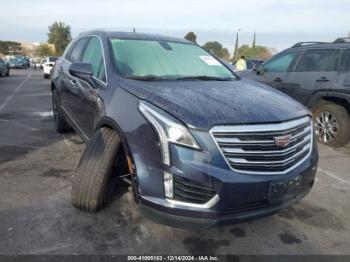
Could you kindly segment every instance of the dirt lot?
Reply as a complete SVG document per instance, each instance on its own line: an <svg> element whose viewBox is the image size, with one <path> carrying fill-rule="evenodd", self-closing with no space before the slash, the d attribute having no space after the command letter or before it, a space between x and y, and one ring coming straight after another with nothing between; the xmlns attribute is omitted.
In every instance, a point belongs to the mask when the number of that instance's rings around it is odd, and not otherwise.
<svg viewBox="0 0 350 262"><path fill-rule="evenodd" d="M320 146L320 164L315 185L311 193L302 201L274 216L235 225L205 230L188 230L176 229L156 224L142 217L132 199L131 193L126 193L108 207L96 214L89 214L78 211L70 205L70 189L72 177L84 147L82 140L74 132L63 135L55 133L53 126L49 80L44 80L40 70L12 70L10 78L0 78L0 254L178 254L196 254L205 252L211 254L350 254L350 147L336 149Z"/></svg>

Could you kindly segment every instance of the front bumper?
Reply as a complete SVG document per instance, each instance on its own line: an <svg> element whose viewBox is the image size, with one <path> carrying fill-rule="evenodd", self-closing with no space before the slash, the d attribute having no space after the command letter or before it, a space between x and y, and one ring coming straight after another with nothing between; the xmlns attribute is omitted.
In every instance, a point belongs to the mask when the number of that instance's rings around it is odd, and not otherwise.
<svg viewBox="0 0 350 262"><path fill-rule="evenodd" d="M316 173L318 158L317 150L315 147L310 157L300 166L288 174L280 176L250 176L246 175L244 179L227 181L216 181L216 191L220 199L214 206L202 208L189 205L175 204L163 198L141 196L139 204L140 211L147 217L159 223L175 227L186 228L207 228L215 226L232 224L274 214L280 210L287 207L306 196L310 191L314 183ZM294 179L299 176L302 180L300 189L297 193L271 201L269 197L270 184L289 181ZM235 174L231 174L231 178L235 176ZM212 177L212 181L217 180Z"/></svg>
<svg viewBox="0 0 350 262"><path fill-rule="evenodd" d="M233 224L272 215L285 208L291 205L301 199L309 193L311 189L310 185L310 189L305 191L291 199L280 203L279 204L269 205L263 208L258 209L242 213L236 213L219 216L212 218L209 215L208 217L204 214L200 217L194 217L177 215L166 211L162 211L159 209L151 207L145 204L139 203L139 209L143 215L158 223L174 227L194 229L195 228L210 228L216 226L221 226Z"/></svg>

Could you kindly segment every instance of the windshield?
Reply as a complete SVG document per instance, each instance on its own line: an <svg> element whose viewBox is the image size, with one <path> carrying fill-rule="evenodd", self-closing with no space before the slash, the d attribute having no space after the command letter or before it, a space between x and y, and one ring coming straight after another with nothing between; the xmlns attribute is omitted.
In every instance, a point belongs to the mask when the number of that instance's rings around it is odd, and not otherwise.
<svg viewBox="0 0 350 262"><path fill-rule="evenodd" d="M149 80L170 79L189 79L196 78L204 80L219 80L221 79L230 80L234 79L234 75L216 59L203 49L193 44L163 41L120 39L115 38L110 40L118 73L122 76L142 80L148 78Z"/></svg>

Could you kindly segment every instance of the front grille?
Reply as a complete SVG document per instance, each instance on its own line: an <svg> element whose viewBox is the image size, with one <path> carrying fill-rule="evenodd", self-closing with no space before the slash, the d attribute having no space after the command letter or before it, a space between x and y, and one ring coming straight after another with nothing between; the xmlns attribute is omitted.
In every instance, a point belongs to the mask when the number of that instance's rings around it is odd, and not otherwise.
<svg viewBox="0 0 350 262"><path fill-rule="evenodd" d="M233 170L245 173L264 174L278 174L285 173L294 168L304 160L311 153L313 134L312 125L310 117L304 117L299 119L277 124L267 124L236 126L217 126L211 129L211 133L227 162ZM274 139L285 136L289 136L290 140L289 144L285 146L277 145Z"/></svg>
<svg viewBox="0 0 350 262"><path fill-rule="evenodd" d="M215 192L213 188L209 185L206 185L201 183L195 182L186 178L184 178L180 176L174 176L174 198L175 200L185 202L199 204L203 204L207 202L214 197L216 193Z"/></svg>

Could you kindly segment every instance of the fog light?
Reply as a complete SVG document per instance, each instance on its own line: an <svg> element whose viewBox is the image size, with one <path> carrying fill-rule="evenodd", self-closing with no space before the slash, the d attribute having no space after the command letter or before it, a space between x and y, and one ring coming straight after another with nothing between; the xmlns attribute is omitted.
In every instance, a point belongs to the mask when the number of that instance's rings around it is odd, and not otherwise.
<svg viewBox="0 0 350 262"><path fill-rule="evenodd" d="M163 173L164 179L164 183L165 197L168 198L172 198L174 197L173 184L173 175L171 173L164 171Z"/></svg>

